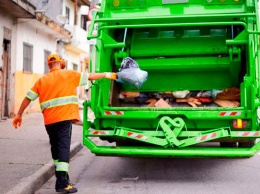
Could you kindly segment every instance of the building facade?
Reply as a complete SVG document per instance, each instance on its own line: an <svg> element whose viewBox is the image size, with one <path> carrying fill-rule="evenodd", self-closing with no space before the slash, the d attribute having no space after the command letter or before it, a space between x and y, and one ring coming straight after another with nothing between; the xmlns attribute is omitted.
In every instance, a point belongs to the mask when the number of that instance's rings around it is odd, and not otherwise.
<svg viewBox="0 0 260 194"><path fill-rule="evenodd" d="M67 68L82 71L81 64L83 55L83 60L88 57L89 46L85 45L82 50L78 40L86 38L74 36L78 33L78 23L72 23L71 27L68 23L63 23L62 19L67 18L73 20L75 15L81 23L80 7L89 3L84 1L58 0L30 0L24 1L6 0L1 2L0 7L0 41L2 45L0 49L0 120L5 118L14 116L27 92L33 85L43 74L48 73L48 69L46 61L46 57L51 53L57 53L67 61ZM36 112L41 110L37 99L26 109L25 113ZM68 16L68 8L70 12ZM76 29L77 32L72 31Z"/></svg>

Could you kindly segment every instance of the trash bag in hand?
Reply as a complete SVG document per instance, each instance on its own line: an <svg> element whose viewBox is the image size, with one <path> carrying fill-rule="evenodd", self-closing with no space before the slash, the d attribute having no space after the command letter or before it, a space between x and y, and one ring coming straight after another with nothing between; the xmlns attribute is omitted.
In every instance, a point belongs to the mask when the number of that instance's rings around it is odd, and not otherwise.
<svg viewBox="0 0 260 194"><path fill-rule="evenodd" d="M130 57L126 57L126 59L125 57L121 63L121 66L119 70L120 71L124 70L122 69L135 68L139 68L139 66L137 62L131 58Z"/></svg>
<svg viewBox="0 0 260 194"><path fill-rule="evenodd" d="M134 86L139 89L140 89L143 83L147 80L148 74L147 72L142 70L139 68L127 68L129 69L124 69L121 71L117 73L117 75L118 79L116 81L120 82L124 84L128 84Z"/></svg>
<svg viewBox="0 0 260 194"><path fill-rule="evenodd" d="M132 59L129 56L122 61L120 70L117 74L118 79L116 81L120 82L124 84L128 84L134 86L138 89L140 89L143 84L147 79L148 78L148 74L147 72L140 69L137 62Z"/></svg>

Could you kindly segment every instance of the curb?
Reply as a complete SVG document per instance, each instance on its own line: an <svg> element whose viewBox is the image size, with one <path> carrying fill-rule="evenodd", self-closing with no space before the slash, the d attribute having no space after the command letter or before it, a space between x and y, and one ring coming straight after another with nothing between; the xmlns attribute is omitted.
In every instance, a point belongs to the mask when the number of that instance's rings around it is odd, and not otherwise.
<svg viewBox="0 0 260 194"><path fill-rule="evenodd" d="M55 167L54 166L53 160L50 160L48 163L43 166L38 170L30 176L22 179L17 185L6 193L7 194L31 194L35 193L38 189L42 187L42 185L46 183L54 174ZM83 148L82 144L80 142L76 142L72 144L71 145L70 154L70 158L72 158L77 152Z"/></svg>

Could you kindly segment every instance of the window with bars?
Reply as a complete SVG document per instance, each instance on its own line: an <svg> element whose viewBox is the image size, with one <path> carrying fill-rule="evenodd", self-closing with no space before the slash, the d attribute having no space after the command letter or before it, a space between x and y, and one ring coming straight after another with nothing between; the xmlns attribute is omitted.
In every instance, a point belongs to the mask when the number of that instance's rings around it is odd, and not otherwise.
<svg viewBox="0 0 260 194"><path fill-rule="evenodd" d="M33 46L27 43L23 43L23 71L25 72L32 73L33 57Z"/></svg>
<svg viewBox="0 0 260 194"><path fill-rule="evenodd" d="M50 73L49 72L49 70L47 62L47 57L52 53L50 51L46 50L44 50L44 74Z"/></svg>

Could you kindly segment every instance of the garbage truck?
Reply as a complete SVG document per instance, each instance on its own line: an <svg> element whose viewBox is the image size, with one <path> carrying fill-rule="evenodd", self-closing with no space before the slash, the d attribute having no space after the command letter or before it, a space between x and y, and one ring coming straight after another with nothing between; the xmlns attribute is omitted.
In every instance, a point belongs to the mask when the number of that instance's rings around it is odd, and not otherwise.
<svg viewBox="0 0 260 194"><path fill-rule="evenodd" d="M140 88L113 80L101 79L90 83L89 92L90 98L84 102L83 131L83 144L93 153L98 156L165 157L252 157L260 148L259 113L258 113L260 89L259 50L259 25L258 2L254 0L250 1L240 0L102 0L97 11L93 15L87 38L95 40L91 54L89 66L89 72L119 72L124 59L129 57L137 63L140 69L148 73L147 79Z"/></svg>

